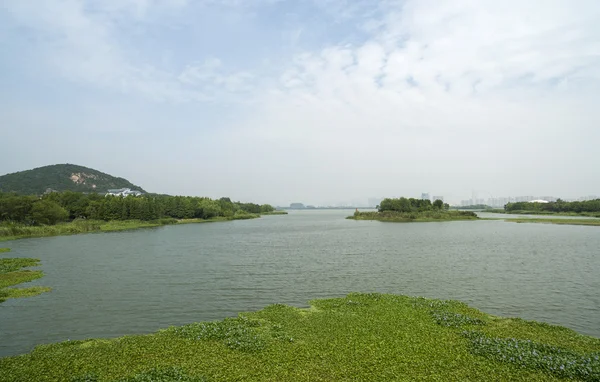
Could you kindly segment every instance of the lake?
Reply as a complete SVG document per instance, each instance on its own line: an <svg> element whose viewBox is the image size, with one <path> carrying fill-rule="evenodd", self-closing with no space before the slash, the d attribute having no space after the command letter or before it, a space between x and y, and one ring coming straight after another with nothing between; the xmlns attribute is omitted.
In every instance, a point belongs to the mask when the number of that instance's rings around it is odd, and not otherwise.
<svg viewBox="0 0 600 382"><path fill-rule="evenodd" d="M29 352L35 345L60 341L152 332L169 326L223 318L276 303L305 307L311 299L342 296L350 292L378 292L461 300L488 313L506 316L517 316L567 326L581 333L600 337L600 227L510 223L492 220L431 223L391 223L345 220L354 211L332 210L292 211L286 216L266 216L260 219L215 223L181 225L131 231L18 240L0 244L13 249L7 256L40 258L45 277L25 285L48 285L54 291L30 298L12 299L0 304L0 357Z"/></svg>

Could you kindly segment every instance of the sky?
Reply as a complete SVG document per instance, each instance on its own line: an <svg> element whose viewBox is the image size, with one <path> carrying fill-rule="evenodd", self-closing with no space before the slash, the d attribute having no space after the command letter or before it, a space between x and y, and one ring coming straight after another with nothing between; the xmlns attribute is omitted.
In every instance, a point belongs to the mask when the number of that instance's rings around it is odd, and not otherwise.
<svg viewBox="0 0 600 382"><path fill-rule="evenodd" d="M423 191L456 202L471 197L473 190L483 196L549 195L566 198L600 193L600 2L596 0L365 0L22 0L0 2L0 175L56 163L74 163L126 178L151 192L216 197L281 205L297 202L322 205L365 200L370 197L419 197Z"/></svg>

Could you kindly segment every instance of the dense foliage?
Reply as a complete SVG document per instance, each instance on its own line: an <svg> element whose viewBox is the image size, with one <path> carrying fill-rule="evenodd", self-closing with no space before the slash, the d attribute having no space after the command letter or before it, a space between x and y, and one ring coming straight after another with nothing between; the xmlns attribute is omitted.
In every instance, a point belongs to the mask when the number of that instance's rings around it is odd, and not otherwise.
<svg viewBox="0 0 600 382"><path fill-rule="evenodd" d="M14 192L23 195L42 195L48 188L56 191L97 192L105 193L109 189L127 188L144 192L144 190L125 179L113 176L87 167L70 164L57 164L4 175L0 177L0 192Z"/></svg>
<svg viewBox="0 0 600 382"><path fill-rule="evenodd" d="M389 211L378 212L370 211L361 212L357 211L351 216L347 217L348 219L361 220L376 220L386 222L430 222L441 221L464 220L474 220L478 218L476 214L470 211L444 210L430 210L428 211L405 212Z"/></svg>
<svg viewBox="0 0 600 382"><path fill-rule="evenodd" d="M186 219L208 219L216 217L232 217L242 214L253 214L268 213L274 211L273 207L267 204L261 205L250 203L233 202L228 198L223 198L216 200L200 197L168 196L164 195L154 196L150 195L121 197L121 196L106 196L94 193L88 194L69 191L60 193L56 192L47 194L40 197L34 196L22 196L12 193L0 193L0 221L32 225L52 225L60 222L78 219L85 219L111 221L116 220L136 220L149 221L163 218Z"/></svg>
<svg viewBox="0 0 600 382"><path fill-rule="evenodd" d="M73 341L38 346L30 354L0 359L0 381L224 381L545 381L577 380L584 381L600 381L600 339L580 335L567 328L509 318L492 317L457 301L443 301L373 293L369 294L351 294L346 297L311 301L311 309L301 309L278 304L253 313L242 313L238 317L216 322L192 324L169 328L150 335L128 336L117 339Z"/></svg>
<svg viewBox="0 0 600 382"><path fill-rule="evenodd" d="M404 212L418 212L438 210L449 210L449 205L438 199L433 202L427 199L419 199L402 197L400 198L387 198L383 199L378 207L379 212L389 211Z"/></svg>
<svg viewBox="0 0 600 382"><path fill-rule="evenodd" d="M600 212L600 199L584 201L580 201L566 202L559 199L555 202L543 203L521 202L510 203L506 204L504 208L506 212L531 211L561 213L568 212L578 213L587 212Z"/></svg>

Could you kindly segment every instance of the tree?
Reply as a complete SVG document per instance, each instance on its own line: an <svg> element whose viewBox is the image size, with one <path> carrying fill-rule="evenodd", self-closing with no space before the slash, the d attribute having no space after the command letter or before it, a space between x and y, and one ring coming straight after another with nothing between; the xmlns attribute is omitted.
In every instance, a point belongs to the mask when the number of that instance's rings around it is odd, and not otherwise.
<svg viewBox="0 0 600 382"><path fill-rule="evenodd" d="M269 213L274 211L275 209L274 207L269 204L264 204L260 206L260 212L263 213Z"/></svg>
<svg viewBox="0 0 600 382"><path fill-rule="evenodd" d="M444 202L442 200L438 199L434 201L433 204L434 209L439 210L443 209L444 205Z"/></svg>
<svg viewBox="0 0 600 382"><path fill-rule="evenodd" d="M207 198L199 201L198 204L198 208L197 217L204 219L209 219L220 215L221 211L221 206L219 202Z"/></svg>
<svg viewBox="0 0 600 382"><path fill-rule="evenodd" d="M40 200L33 204L31 212L32 219L35 224L52 225L64 221L68 219L69 215L68 211L62 207L58 203L48 200Z"/></svg>

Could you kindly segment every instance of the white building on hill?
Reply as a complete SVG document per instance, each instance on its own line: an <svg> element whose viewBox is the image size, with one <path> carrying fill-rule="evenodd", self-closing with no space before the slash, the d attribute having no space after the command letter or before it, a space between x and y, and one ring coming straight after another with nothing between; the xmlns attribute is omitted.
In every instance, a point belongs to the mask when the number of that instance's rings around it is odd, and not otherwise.
<svg viewBox="0 0 600 382"><path fill-rule="evenodd" d="M129 188L122 188L120 189L111 189L107 190L107 192L106 196L110 195L115 196L121 196L125 197L131 195L135 196L139 196L142 195L142 192L136 190L132 190Z"/></svg>

